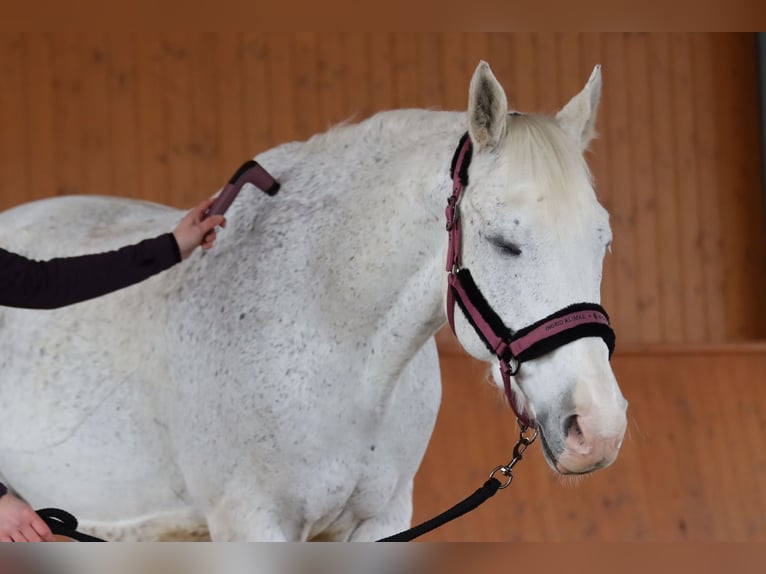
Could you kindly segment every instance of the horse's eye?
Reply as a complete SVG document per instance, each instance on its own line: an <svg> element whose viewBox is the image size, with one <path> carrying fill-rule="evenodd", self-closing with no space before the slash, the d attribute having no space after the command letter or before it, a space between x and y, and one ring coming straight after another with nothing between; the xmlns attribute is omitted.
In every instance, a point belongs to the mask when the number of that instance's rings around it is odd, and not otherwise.
<svg viewBox="0 0 766 574"><path fill-rule="evenodd" d="M500 238L490 238L489 241L498 249L503 253L514 256L518 256L522 253L520 248L516 244L507 241Z"/></svg>

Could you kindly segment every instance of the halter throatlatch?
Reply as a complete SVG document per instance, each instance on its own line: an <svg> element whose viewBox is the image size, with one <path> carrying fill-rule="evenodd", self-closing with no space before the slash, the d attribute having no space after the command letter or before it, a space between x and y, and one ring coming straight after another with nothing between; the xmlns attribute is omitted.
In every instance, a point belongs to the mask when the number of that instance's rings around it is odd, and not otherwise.
<svg viewBox="0 0 766 574"><path fill-rule="evenodd" d="M446 226L449 236L448 255L446 269L448 273L447 314L450 326L454 334L454 308L456 302L466 318L488 349L498 358L506 395L510 405L523 424L533 426L532 421L519 407L516 397L511 388L510 378L517 373L522 363L539 357L575 340L586 337L601 337L608 347L610 359L615 345L615 335L610 325L607 313L600 305L593 303L576 303L553 313L533 324L514 332L507 327L485 299L468 270L460 268L461 236L459 204L464 187L468 185L468 168L472 155L472 145L467 132L461 139L453 157L450 174L453 181L453 191L448 200L446 211Z"/></svg>

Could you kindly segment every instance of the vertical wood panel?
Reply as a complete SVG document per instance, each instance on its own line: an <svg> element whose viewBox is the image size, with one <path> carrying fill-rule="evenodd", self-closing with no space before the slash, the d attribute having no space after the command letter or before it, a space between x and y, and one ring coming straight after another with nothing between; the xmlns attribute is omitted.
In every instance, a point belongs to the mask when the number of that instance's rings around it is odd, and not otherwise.
<svg viewBox="0 0 766 574"><path fill-rule="evenodd" d="M683 256L679 262L682 274L684 296L684 331L685 341L698 342L706 340L708 335L704 296L704 279L702 274L703 264L700 248L702 225L700 221L696 151L695 147L696 129L693 106L695 91L691 69L690 36L682 34L672 34L671 39L671 58L675 72L673 76L673 113L677 128L674 133L675 152L677 167L675 185L679 201L679 218L677 222Z"/></svg>
<svg viewBox="0 0 766 574"><path fill-rule="evenodd" d="M249 149L246 140L247 123L250 115L249 108L243 100L244 84L243 79L245 75L243 55L243 41L241 33L220 35L217 39L218 43L216 68L218 72L218 87L217 110L220 151L219 169L224 179L218 182L214 191L223 186L227 177L243 162L255 154L255 149ZM263 121L262 117L257 121Z"/></svg>
<svg viewBox="0 0 766 574"><path fill-rule="evenodd" d="M448 110L466 110L468 99L468 84L471 76L466 75L464 40L464 34L450 34L444 36L442 55L443 59L442 66L445 90L444 99L444 108Z"/></svg>
<svg viewBox="0 0 766 574"><path fill-rule="evenodd" d="M419 72L419 63L417 39L415 34L410 32L398 32L393 35L393 51L394 93L393 108L412 108L419 107L421 103Z"/></svg>
<svg viewBox="0 0 766 574"><path fill-rule="evenodd" d="M609 165L607 180L609 189L616 191L603 199L604 206L611 212L614 239L613 254L614 264L611 271L618 287L615 297L616 309L614 322L624 341L631 342L640 339L640 319L638 309L637 245L635 207L636 186L630 175L632 170L631 159L631 139L629 119L629 90L626 66L627 61L626 46L621 35L607 34L604 44L604 66L609 72L610 83L605 84L602 97L604 102L604 134L609 143L605 151Z"/></svg>
<svg viewBox="0 0 766 574"><path fill-rule="evenodd" d="M394 91L394 73L392 68L393 52L392 39L390 34L377 32L369 35L369 65L371 84L372 112L393 109L395 96Z"/></svg>
<svg viewBox="0 0 766 574"><path fill-rule="evenodd" d="M758 113L753 34L637 34L327 33L121 35L117 34L1 34L0 179L3 187L0 208L55 194L108 193L187 206L214 192L233 168L247 157L286 141L305 138L351 116L359 120L381 110L413 105L465 111L470 78L479 59L487 60L506 89L510 105L520 111L556 111L583 86L595 63L603 64L603 98L597 126L601 135L588 153L599 198L610 211L615 234L614 251L605 260L602 300L617 324L621 343L725 341L766 337L766 243L758 135L752 120Z"/></svg>
<svg viewBox="0 0 766 574"><path fill-rule="evenodd" d="M720 192L726 189L715 159L722 153L713 126L713 118L717 104L714 99L713 86L713 69L710 63L718 57L712 42L714 36L693 34L691 39L692 73L694 80L694 93L693 106L696 125L695 152L697 171L700 230L699 250L702 267L705 309L707 314L708 330L706 339L715 342L724 340L726 336L725 330L718 327L726 322L724 316L727 311L718 302L724 300L724 281L721 252L721 222L719 200Z"/></svg>
<svg viewBox="0 0 766 574"><path fill-rule="evenodd" d="M110 66L107 81L109 112L107 120L108 146L110 150L110 194L127 197L141 197L139 170L140 166L138 113L137 40L135 35L111 36L106 39Z"/></svg>
<svg viewBox="0 0 766 574"><path fill-rule="evenodd" d="M15 33L3 37L0 43L0 101L0 156L2 160L0 167L0 183L4 202L7 195L16 194L25 199L31 199L26 192L27 186L26 127L23 120L25 116L26 106L23 97L23 92L16 86L25 84L24 65L27 41L22 33Z"/></svg>
<svg viewBox="0 0 766 574"><path fill-rule="evenodd" d="M192 40L190 54L190 122L191 138L188 148L188 153L191 164L192 183L185 197L185 201L178 206L191 207L197 203L200 198L212 195L227 179L234 168L232 167L223 172L220 168L220 142L221 138L218 99L222 83L217 65L218 35L203 32Z"/></svg>
<svg viewBox="0 0 766 574"><path fill-rule="evenodd" d="M295 107L292 114L295 122L296 136L300 139L306 139L318 131L328 128L319 118L326 117L331 110L332 104L328 104L332 99L333 88L331 73L328 68L334 64L319 55L316 35L311 32L295 33L293 46L294 58L294 79Z"/></svg>
<svg viewBox="0 0 766 574"><path fill-rule="evenodd" d="M165 75L162 40L159 35L142 35L137 38L136 58L137 62L137 108L136 113L138 128L139 159L138 170L140 177L140 197L148 200L161 201L164 196L164 192L169 186L169 162L165 112L163 96L163 87Z"/></svg>
<svg viewBox="0 0 766 574"><path fill-rule="evenodd" d="M514 35L514 50L516 66L514 89L517 111L535 111L540 109L540 103L538 97L538 82L537 73L538 69L536 36L531 33L520 33Z"/></svg>
<svg viewBox="0 0 766 574"><path fill-rule="evenodd" d="M557 39L555 35L546 33L536 33L535 40L538 70L536 74L538 98L532 109L545 114L554 115L561 106L561 91L559 87Z"/></svg>
<svg viewBox="0 0 766 574"><path fill-rule="evenodd" d="M675 189L676 168L673 143L675 133L672 94L672 82L673 68L669 60L670 50L667 34L655 34L650 41L649 72L651 89L649 121L651 125L652 140L650 146L657 211L657 261L656 266L661 278L658 289L660 319L662 330L658 340L674 343L684 340L682 279L679 262L681 255L678 230L679 213L678 196Z"/></svg>
<svg viewBox="0 0 766 574"><path fill-rule="evenodd" d="M166 122L169 164L169 187L159 191L164 202L185 206L193 205L195 196L193 172L194 168L190 152L193 140L192 123L192 109L191 55L196 38L190 33L175 32L166 34L163 40L163 55L165 74L163 81L163 106L167 118Z"/></svg>
<svg viewBox="0 0 766 574"><path fill-rule="evenodd" d="M715 329L726 330L729 338L766 338L766 298L764 294L763 277L766 266L766 243L763 239L764 213L761 163L752 153L762 148L755 120L758 116L757 78L754 72L755 35L712 34L713 50L711 82L714 93L712 109L698 111L712 117L719 154L715 160L721 179L718 191L720 206L717 218L723 230L720 237L722 248L722 273L725 280L724 296L727 327L715 325ZM720 305L720 301L714 302L708 304Z"/></svg>
<svg viewBox="0 0 766 574"><path fill-rule="evenodd" d="M293 141L298 137L295 121L295 97L292 78L294 73L294 65L292 55L293 38L281 33L268 33L269 56L266 62L267 66L267 82L258 88L264 90L268 89L274 95L270 101L270 112L274 117L274 122L272 127L273 145Z"/></svg>
<svg viewBox="0 0 766 574"><path fill-rule="evenodd" d="M626 68L629 75L635 82L634 88L630 90L628 116L630 124L631 154L631 171L625 175L631 180L633 188L636 243L637 301L640 331L637 340L660 340L662 330L658 294L661 281L657 263L658 248L656 194L652 168L651 145L652 138L650 118L652 111L649 105L652 81L648 61L648 39L646 34L630 34L627 39L628 50Z"/></svg>
<svg viewBox="0 0 766 574"><path fill-rule="evenodd" d="M80 37L57 33L55 37L55 42L51 45L53 69L54 133L57 183L56 195L79 194L84 192L84 182L82 168L85 162L83 155L83 134L84 124L82 110L83 63L78 57L80 46Z"/></svg>
<svg viewBox="0 0 766 574"><path fill-rule="evenodd" d="M318 117L322 119L314 133L318 131L325 131L329 128L343 121L347 120L350 114L346 87L344 79L347 74L344 57L344 48L340 34L333 34L324 38L318 44L319 67L318 86L318 93L314 95L319 99Z"/></svg>
<svg viewBox="0 0 766 574"><path fill-rule="evenodd" d="M252 155L259 153L278 143L283 143L278 134L275 130L277 123L282 123L283 119L275 117L272 101L277 97L276 90L270 87L270 71L269 63L272 48L265 35L258 33L244 34L243 43L242 66L242 105L244 116L239 119L245 125L246 145L252 149Z"/></svg>
<svg viewBox="0 0 766 574"><path fill-rule="evenodd" d="M82 192L88 194L111 194L111 148L112 137L109 132L110 104L107 78L111 59L107 36L103 34L88 34L82 36L75 56L78 61L82 62L82 82L81 105L83 110L82 117Z"/></svg>
<svg viewBox="0 0 766 574"><path fill-rule="evenodd" d="M349 105L349 110L355 120L359 121L371 115L376 111L373 107L372 100L372 94L375 90L371 80L369 45L367 34L359 32L345 33L345 57L347 65L346 88Z"/></svg>
<svg viewBox="0 0 766 574"><path fill-rule="evenodd" d="M431 109L443 109L444 88L441 64L442 58L442 45L441 36L435 31L418 35L418 63L417 78L422 106Z"/></svg>
<svg viewBox="0 0 766 574"><path fill-rule="evenodd" d="M27 171L27 187L17 191L25 201L52 196L55 190L57 160L54 156L53 123L53 103L50 52L51 39L48 34L39 36L27 34L27 47L26 80L23 87L26 98L26 120L27 142L25 163ZM16 114L21 109L14 104L8 106L2 104L0 112ZM3 197L3 204L7 207L5 189L4 184L0 191ZM2 164L10 160L2 153L0 159ZM11 90L0 89L0 97Z"/></svg>

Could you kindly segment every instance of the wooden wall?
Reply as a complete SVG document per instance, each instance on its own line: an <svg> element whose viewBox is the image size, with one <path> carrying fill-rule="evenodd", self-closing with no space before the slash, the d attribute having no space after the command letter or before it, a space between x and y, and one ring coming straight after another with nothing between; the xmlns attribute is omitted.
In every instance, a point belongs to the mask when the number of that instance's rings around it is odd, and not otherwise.
<svg viewBox="0 0 766 574"><path fill-rule="evenodd" d="M628 432L617 461L609 468L575 480L565 480L548 469L538 445L534 443L516 467L514 482L477 510L421 538L425 541L473 541L616 542L629 541L766 542L766 394L766 345L759 343L745 346L644 348L615 354L612 366L629 403ZM493 467L509 462L518 433L512 414L495 388L487 383L487 366L458 354L444 353L442 357L444 396L435 432L415 483L415 523L432 517L474 492L487 478Z"/></svg>
<svg viewBox="0 0 766 574"><path fill-rule="evenodd" d="M185 207L212 193L244 159L279 143L305 138L351 116L359 120L379 110L398 107L465 108L468 82L479 59L486 59L508 91L510 102L520 110L554 112L582 87L595 63L603 64L604 87L598 139L590 155L600 197L612 214L615 241L605 269L603 298L614 319L621 343L694 343L757 339L766 335L766 240L760 166L754 34L599 34L313 33L265 34L169 33L160 35L0 34L0 208L55 194L98 193L143 198Z"/></svg>

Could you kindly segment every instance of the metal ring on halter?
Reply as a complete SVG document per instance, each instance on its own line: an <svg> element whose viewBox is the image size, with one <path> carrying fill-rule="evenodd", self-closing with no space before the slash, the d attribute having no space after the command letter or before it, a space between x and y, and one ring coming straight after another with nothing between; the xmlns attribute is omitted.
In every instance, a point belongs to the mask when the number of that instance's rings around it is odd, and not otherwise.
<svg viewBox="0 0 766 574"><path fill-rule="evenodd" d="M453 264L452 269L449 274L456 275L460 272L461 269L458 264Z"/></svg>
<svg viewBox="0 0 766 574"><path fill-rule="evenodd" d="M495 468L490 474L490 478L494 478L494 475L498 472L502 472L502 474L508 477L507 481L499 486L498 489L501 490L507 488L511 483L513 479L513 475L511 469L502 465Z"/></svg>
<svg viewBox="0 0 766 574"><path fill-rule="evenodd" d="M518 372L520 368L521 362L516 358L512 356L506 363L508 367L507 371L510 376L515 376Z"/></svg>

